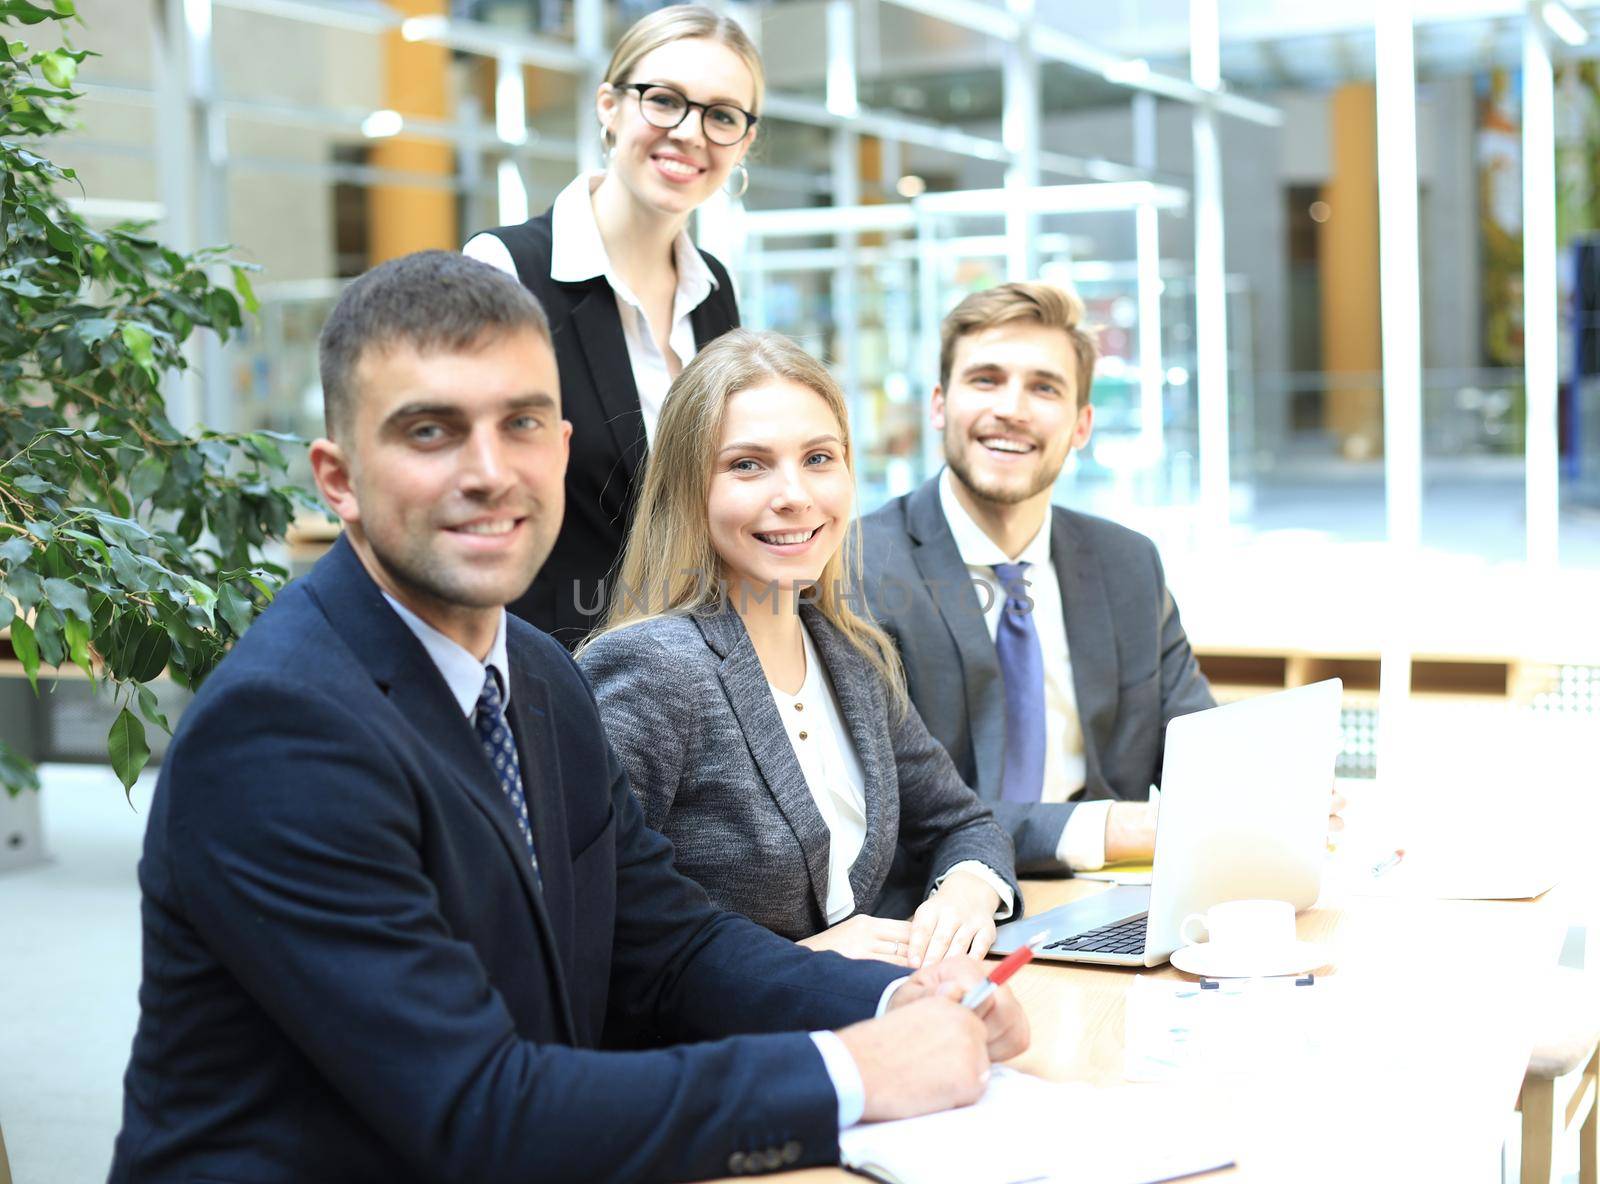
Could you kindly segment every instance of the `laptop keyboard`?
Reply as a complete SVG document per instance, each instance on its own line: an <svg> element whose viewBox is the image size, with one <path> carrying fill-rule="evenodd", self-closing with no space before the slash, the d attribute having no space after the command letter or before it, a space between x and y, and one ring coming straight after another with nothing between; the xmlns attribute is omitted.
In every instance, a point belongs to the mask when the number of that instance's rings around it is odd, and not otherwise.
<svg viewBox="0 0 1600 1184"><path fill-rule="evenodd" d="M1047 944L1043 949L1129 955L1141 955L1144 950L1147 922L1147 912L1136 915Z"/></svg>

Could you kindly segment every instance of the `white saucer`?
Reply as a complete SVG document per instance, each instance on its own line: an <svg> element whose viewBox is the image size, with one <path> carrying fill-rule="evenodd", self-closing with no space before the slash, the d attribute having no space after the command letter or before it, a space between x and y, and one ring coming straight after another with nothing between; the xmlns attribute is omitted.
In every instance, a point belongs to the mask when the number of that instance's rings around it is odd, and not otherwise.
<svg viewBox="0 0 1600 1184"><path fill-rule="evenodd" d="M1172 953L1170 963L1180 970L1204 978L1261 977L1299 974L1328 965L1331 961L1331 953L1324 945L1300 941L1263 949L1231 947L1202 943L1186 946Z"/></svg>

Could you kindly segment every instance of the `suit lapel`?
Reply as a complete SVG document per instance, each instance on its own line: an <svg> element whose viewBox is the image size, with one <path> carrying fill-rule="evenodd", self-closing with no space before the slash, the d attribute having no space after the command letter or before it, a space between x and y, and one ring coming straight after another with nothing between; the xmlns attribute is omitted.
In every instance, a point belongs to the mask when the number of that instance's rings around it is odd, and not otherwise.
<svg viewBox="0 0 1600 1184"><path fill-rule="evenodd" d="M762 666L735 610L725 605L717 614L694 618L708 643L723 660L718 671L731 706L759 772L778 809L794 833L804 854L812 895L820 916L825 920L831 836L808 787L782 720L779 716Z"/></svg>
<svg viewBox="0 0 1600 1184"><path fill-rule="evenodd" d="M494 770L472 726L424 648L382 596L343 535L308 578L314 595L331 622L397 711L491 826L506 857L513 862L535 923L570 1036L575 1031L550 924L530 863L525 843ZM523 774L532 822L535 801L546 797L542 787L530 783ZM513 675L513 708L527 683ZM546 841L551 843L566 832L563 824Z"/></svg>
<svg viewBox="0 0 1600 1184"><path fill-rule="evenodd" d="M915 544L911 555L935 602L959 654L962 665L967 717L970 724L978 786L997 796L1004 751L1004 691L995 646L969 572L958 551L939 500L939 476L927 481L912 495L908 508L908 525ZM983 776L985 770L994 770L994 776Z"/></svg>
<svg viewBox="0 0 1600 1184"><path fill-rule="evenodd" d="M571 316L574 336L587 361L603 416L625 466L628 480L632 481L645 456L646 442L642 412L614 292L604 279L590 282L588 292L576 301Z"/></svg>
<svg viewBox="0 0 1600 1184"><path fill-rule="evenodd" d="M717 315L721 301L722 289L715 286L703 301L690 312L690 320L697 351L701 349L730 328L726 317Z"/></svg>
<svg viewBox="0 0 1600 1184"><path fill-rule="evenodd" d="M557 748L551 728L547 683L526 673L522 662L511 663L510 717L518 746L519 766L540 872L540 882L531 898L536 913L541 914L540 934L546 945L546 958L560 987L558 994L564 1019L572 1033L576 1032L563 968L572 964L574 903L572 896L570 851L566 848L568 832L559 777L559 767L553 758ZM519 834L515 835L520 848L526 851Z"/></svg>
<svg viewBox="0 0 1600 1184"><path fill-rule="evenodd" d="M1104 786L1099 767L1099 752L1110 736L1118 709L1120 674L1109 596L1098 556L1094 554L1068 511L1056 507L1052 511L1051 556L1061 590L1069 656L1085 748L1086 786L1096 797Z"/></svg>
<svg viewBox="0 0 1600 1184"><path fill-rule="evenodd" d="M889 867L898 833L898 784L892 754L884 742L885 701L877 690L875 672L814 607L804 606L801 613L835 696L863 771L866 832L860 852L848 873L857 908L868 909L877 895L879 870ZM895 810L892 824L885 819L893 803Z"/></svg>

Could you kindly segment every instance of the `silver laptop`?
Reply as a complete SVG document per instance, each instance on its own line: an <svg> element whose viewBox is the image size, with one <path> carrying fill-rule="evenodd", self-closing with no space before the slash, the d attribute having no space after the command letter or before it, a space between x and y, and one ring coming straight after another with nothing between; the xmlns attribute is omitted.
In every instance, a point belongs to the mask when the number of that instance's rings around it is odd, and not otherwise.
<svg viewBox="0 0 1600 1184"><path fill-rule="evenodd" d="M1311 907L1319 895L1326 850L1328 806L1340 741L1341 680L1330 680L1237 702L1172 719L1167 728L1153 872L1149 886L1118 886L1094 896L1001 926L992 953L1006 954L1046 933L1036 958L1132 966L1157 966L1182 944L1178 933L1184 917L1228 900L1260 898L1292 901L1297 911Z"/></svg>

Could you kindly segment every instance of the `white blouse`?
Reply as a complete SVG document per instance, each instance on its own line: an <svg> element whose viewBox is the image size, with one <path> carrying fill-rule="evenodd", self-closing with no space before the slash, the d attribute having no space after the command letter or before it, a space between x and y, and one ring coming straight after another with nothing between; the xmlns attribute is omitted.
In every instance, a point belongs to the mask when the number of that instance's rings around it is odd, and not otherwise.
<svg viewBox="0 0 1600 1184"><path fill-rule="evenodd" d="M552 238L551 279L572 284L602 276L613 290L642 412L647 444L652 441L657 420L673 376L667 358L657 345L640 301L614 271L595 219L591 197L605 172L580 173L556 198L552 208ZM674 241L677 282L668 344L680 367L688 363L697 351L691 316L719 283L685 230ZM480 233L466 243L462 252L516 278L517 269L507 246L493 234Z"/></svg>
<svg viewBox="0 0 1600 1184"><path fill-rule="evenodd" d="M816 652L808 630L802 629L806 670L802 688L792 697L769 683L792 748L831 838L826 913L829 926L843 920L856 910L848 873L860 852L867 834L864 770L838 706L836 695Z"/></svg>
<svg viewBox="0 0 1600 1184"><path fill-rule="evenodd" d="M802 628L806 672L799 692L792 696L768 683L807 786L830 834L830 850L826 912L829 927L847 918L857 909L848 874L864 844L866 833L865 773L831 684L808 631ZM995 918L1002 920L1013 914L1014 902L1011 888L997 872L976 860L962 860L937 877L935 887L957 870L974 874L994 889L999 899Z"/></svg>

